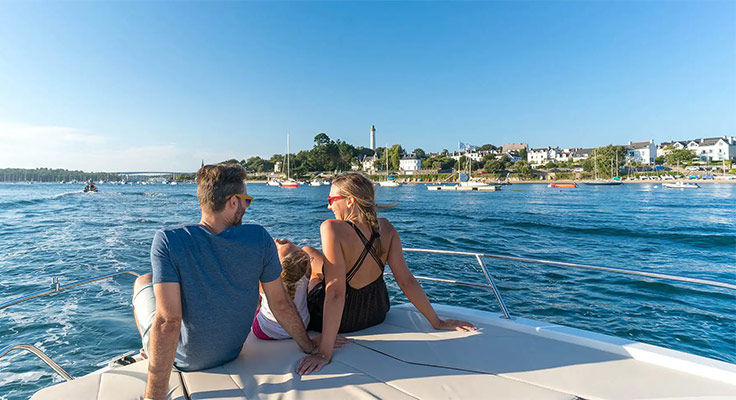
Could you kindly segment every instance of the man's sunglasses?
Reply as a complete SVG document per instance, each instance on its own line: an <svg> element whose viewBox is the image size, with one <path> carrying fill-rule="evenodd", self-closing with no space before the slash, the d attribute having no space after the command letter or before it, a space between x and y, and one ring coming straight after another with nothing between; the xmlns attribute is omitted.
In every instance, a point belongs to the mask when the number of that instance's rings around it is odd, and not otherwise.
<svg viewBox="0 0 736 400"><path fill-rule="evenodd" d="M254 199L253 197L247 195L241 194L234 194L233 196L243 200L245 201L245 208L247 209L252 203Z"/></svg>
<svg viewBox="0 0 736 400"><path fill-rule="evenodd" d="M345 198L344 196L339 195L337 196L328 196L328 204L331 206L334 202L334 201Z"/></svg>

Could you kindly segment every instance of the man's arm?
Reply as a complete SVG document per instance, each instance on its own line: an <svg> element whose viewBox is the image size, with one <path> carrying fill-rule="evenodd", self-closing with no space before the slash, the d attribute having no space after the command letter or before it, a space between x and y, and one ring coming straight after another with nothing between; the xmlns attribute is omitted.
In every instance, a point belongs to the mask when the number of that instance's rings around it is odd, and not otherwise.
<svg viewBox="0 0 736 400"><path fill-rule="evenodd" d="M305 353L311 353L316 347L312 342L306 332L304 324L293 303L288 296L284 288L282 281L280 277L272 281L265 283L261 282L262 288L272 312L277 321L284 329L298 344Z"/></svg>
<svg viewBox="0 0 736 400"><path fill-rule="evenodd" d="M180 287L179 283L159 283L154 285L154 293L156 300L156 313L152 324L149 343L149 363L147 384L144 397L156 400L163 400L167 398L169 380L175 357L175 354L179 339L182 315Z"/></svg>

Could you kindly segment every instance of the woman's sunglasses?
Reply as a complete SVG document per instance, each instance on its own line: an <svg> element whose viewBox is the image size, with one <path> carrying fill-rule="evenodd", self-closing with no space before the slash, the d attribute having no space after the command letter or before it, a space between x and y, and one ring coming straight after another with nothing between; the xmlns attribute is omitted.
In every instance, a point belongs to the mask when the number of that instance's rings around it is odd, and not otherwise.
<svg viewBox="0 0 736 400"><path fill-rule="evenodd" d="M346 197L342 196L338 195L339 196L328 196L328 204L331 206L334 202L334 201L345 198Z"/></svg>
<svg viewBox="0 0 736 400"><path fill-rule="evenodd" d="M254 199L253 197L247 195L239 194L234 194L233 196L243 200L245 201L245 207L246 209L249 208L252 203Z"/></svg>

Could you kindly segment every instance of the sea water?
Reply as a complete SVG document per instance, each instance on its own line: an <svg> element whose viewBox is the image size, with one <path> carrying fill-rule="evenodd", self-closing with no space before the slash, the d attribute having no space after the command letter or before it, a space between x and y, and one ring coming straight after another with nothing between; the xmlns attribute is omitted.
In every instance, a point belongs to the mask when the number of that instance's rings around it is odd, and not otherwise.
<svg viewBox="0 0 736 400"><path fill-rule="evenodd" d="M736 185L723 183L702 184L698 190L665 189L658 183L555 190L540 184L516 184L497 192L429 192L424 185L407 185L397 188L377 188L378 203L397 203L397 207L379 212L396 226L405 247L480 252L665 273L736 283ZM99 193L82 193L83 185L55 184L0 184L0 302L50 287L54 276L63 284L123 270L150 272L149 248L156 229L199 221L196 185L99 185ZM544 265L485 259L511 314L666 347L720 360L736 363L736 291ZM75 377L95 371L99 362L141 347L131 310L132 276L126 275L19 304L0 311L0 346L24 343L35 344ZM319 246L319 224L334 215L327 209L328 187L281 188L249 183L247 192L256 198L242 222L263 224L274 237L285 237L301 245ZM0 399L25 399L41 388L62 380L38 359L26 353L14 352L0 360ZM475 258L406 253L407 262L414 274L485 283ZM496 300L488 290L422 282L432 302L498 311ZM393 304L407 301L394 282L387 278Z"/></svg>

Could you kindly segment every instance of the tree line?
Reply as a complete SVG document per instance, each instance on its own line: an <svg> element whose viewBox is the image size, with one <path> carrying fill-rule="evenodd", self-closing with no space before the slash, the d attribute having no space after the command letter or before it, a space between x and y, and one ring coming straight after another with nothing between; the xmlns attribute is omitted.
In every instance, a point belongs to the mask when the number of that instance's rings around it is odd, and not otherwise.
<svg viewBox="0 0 736 400"><path fill-rule="evenodd" d="M91 179L94 181L114 181L121 180L122 176L116 173L94 172L87 172L75 170L40 168L32 169L10 168L0 169L0 182L40 182L81 181L85 181Z"/></svg>

